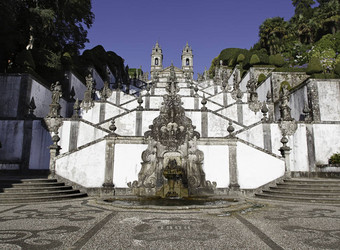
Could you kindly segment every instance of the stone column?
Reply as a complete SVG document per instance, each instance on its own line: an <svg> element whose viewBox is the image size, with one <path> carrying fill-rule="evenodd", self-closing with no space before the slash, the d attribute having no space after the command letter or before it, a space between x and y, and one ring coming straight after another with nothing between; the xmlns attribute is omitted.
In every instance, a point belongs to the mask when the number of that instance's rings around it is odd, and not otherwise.
<svg viewBox="0 0 340 250"><path fill-rule="evenodd" d="M114 134L110 134L106 139L105 160L105 167L104 180L103 187L101 191L101 195L104 196L110 196L115 195L114 185L113 181L114 165L114 157L115 151L116 135Z"/></svg>
<svg viewBox="0 0 340 250"><path fill-rule="evenodd" d="M148 92L145 96L145 109L150 109L150 95Z"/></svg>
<svg viewBox="0 0 340 250"><path fill-rule="evenodd" d="M238 123L243 124L243 105L241 102L236 104L237 106L237 115Z"/></svg>
<svg viewBox="0 0 340 250"><path fill-rule="evenodd" d="M283 134L283 136L281 140L281 143L284 145L278 150L280 151L282 156L284 157L285 161L285 174L287 178L291 177L290 159L290 153L291 149L288 145L287 147L288 140L285 134Z"/></svg>
<svg viewBox="0 0 340 250"><path fill-rule="evenodd" d="M223 103L224 107L227 107L228 103L228 99L227 95L228 93L225 89L223 92Z"/></svg>
<svg viewBox="0 0 340 250"><path fill-rule="evenodd" d="M55 170L55 159L57 155L59 155L60 146L54 144L49 147L50 151L50 155L49 172L50 172L48 177L49 179L54 178L55 178L56 171Z"/></svg>
<svg viewBox="0 0 340 250"><path fill-rule="evenodd" d="M120 105L120 94L121 92L119 88L116 90L116 105Z"/></svg>
<svg viewBox="0 0 340 250"><path fill-rule="evenodd" d="M314 137L313 124L306 124L306 130L307 146L307 150L309 170L311 172L315 172L316 161L315 158L315 152Z"/></svg>
<svg viewBox="0 0 340 250"><path fill-rule="evenodd" d="M194 100L194 109L197 109L195 110L199 109L199 96L197 95L195 95Z"/></svg>
<svg viewBox="0 0 340 250"><path fill-rule="evenodd" d="M272 148L271 131L271 125L268 123L263 123L263 135L264 149L269 150L267 151L272 152Z"/></svg>
<svg viewBox="0 0 340 250"><path fill-rule="evenodd" d="M235 138L230 138L232 139L228 139L227 143L229 150L229 187L231 191L238 191L240 187L238 183L237 163L237 139Z"/></svg>
<svg viewBox="0 0 340 250"><path fill-rule="evenodd" d="M106 106L104 102L100 102L100 107L99 118L99 122L103 122L105 119L105 110Z"/></svg>

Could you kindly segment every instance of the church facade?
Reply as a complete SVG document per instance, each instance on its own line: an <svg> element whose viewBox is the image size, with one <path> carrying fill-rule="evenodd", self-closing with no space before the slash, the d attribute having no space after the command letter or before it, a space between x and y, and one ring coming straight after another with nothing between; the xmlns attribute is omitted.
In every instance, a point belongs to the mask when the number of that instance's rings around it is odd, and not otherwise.
<svg viewBox="0 0 340 250"><path fill-rule="evenodd" d="M188 41L182 51L181 57L182 67L180 68L176 67L172 65L164 68L163 65L163 53L162 49L157 41L155 45L152 49L151 58L151 69L150 73L151 77L151 81L163 83L167 82L167 80L170 75L170 70L173 66L177 78L182 81L192 81L194 73L193 70L193 52L192 48L188 45Z"/></svg>

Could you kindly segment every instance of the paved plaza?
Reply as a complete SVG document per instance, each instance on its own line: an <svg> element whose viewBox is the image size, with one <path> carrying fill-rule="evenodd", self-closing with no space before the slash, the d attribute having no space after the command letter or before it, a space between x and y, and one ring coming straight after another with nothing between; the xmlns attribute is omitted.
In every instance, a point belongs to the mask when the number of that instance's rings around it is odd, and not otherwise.
<svg viewBox="0 0 340 250"><path fill-rule="evenodd" d="M340 249L340 207L336 206L313 204L300 204L283 202L267 203L256 201L244 201L224 208L204 209L131 209L114 207L95 200L91 198L85 198L69 201L29 204L0 205L0 249L117 249Z"/></svg>

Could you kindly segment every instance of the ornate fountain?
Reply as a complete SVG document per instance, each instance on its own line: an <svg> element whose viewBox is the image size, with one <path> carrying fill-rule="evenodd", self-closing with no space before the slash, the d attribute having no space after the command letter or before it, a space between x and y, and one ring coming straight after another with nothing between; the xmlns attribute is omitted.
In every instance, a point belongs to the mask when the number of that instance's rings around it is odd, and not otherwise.
<svg viewBox="0 0 340 250"><path fill-rule="evenodd" d="M153 120L153 124L149 126L150 130L143 135L148 142L148 147L142 154L142 167L138 175L138 180L129 185L137 196L157 197L177 197L181 198L195 196L200 196L213 193L216 183L211 184L211 181L206 181L204 172L202 167L204 159L204 153L197 148L197 140L200 136L193 125L191 119L186 116L180 97L178 94L179 90L173 65L170 67L170 75L168 78L168 84L166 88L168 94L164 95L162 105L160 109L160 115Z"/></svg>

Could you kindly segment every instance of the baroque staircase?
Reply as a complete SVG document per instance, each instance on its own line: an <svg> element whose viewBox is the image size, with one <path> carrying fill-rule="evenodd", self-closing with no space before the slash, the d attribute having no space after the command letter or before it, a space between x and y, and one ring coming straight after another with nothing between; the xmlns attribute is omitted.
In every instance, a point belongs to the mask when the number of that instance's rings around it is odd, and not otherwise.
<svg viewBox="0 0 340 250"><path fill-rule="evenodd" d="M85 197L88 195L83 193L78 190L74 189L70 186L65 185L63 182L59 182L55 179L39 178L30 178L6 177L2 177L0 180L0 204L11 203L28 203L35 202L52 201Z"/></svg>
<svg viewBox="0 0 340 250"><path fill-rule="evenodd" d="M271 186L267 189L265 189L260 193L255 194L256 198L285 201L300 202L318 203L335 204L340 204L340 179L320 178L292 178L288 179L285 179L281 182L276 184L276 186Z"/></svg>

